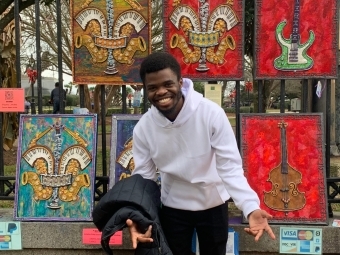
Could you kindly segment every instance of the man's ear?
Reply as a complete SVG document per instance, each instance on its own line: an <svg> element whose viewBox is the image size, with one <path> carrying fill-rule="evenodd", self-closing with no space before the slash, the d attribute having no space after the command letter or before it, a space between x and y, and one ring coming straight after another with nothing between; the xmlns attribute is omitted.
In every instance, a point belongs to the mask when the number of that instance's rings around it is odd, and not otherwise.
<svg viewBox="0 0 340 255"><path fill-rule="evenodd" d="M181 89L183 85L183 79L182 76L179 80L179 83Z"/></svg>

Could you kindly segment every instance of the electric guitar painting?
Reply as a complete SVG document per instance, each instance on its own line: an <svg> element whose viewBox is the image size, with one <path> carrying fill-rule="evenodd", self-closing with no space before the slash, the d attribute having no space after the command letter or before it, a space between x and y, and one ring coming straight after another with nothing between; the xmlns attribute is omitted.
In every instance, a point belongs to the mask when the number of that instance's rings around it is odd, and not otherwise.
<svg viewBox="0 0 340 255"><path fill-rule="evenodd" d="M294 9L294 16L293 20L292 33L289 39L285 39L282 34L283 29L286 25L287 21L283 21L279 23L276 29L276 38L282 49L282 53L279 57L274 60L274 66L277 70L288 71L294 71L307 70L312 67L314 62L312 58L305 53L315 40L315 34L311 29L309 32L309 37L308 41L303 44L300 44L299 24L300 14L300 0L295 0Z"/></svg>

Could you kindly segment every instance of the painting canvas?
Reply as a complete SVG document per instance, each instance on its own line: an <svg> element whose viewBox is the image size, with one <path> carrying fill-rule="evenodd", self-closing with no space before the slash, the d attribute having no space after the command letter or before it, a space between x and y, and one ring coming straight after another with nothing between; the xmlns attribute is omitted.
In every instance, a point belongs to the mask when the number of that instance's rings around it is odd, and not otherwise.
<svg viewBox="0 0 340 255"><path fill-rule="evenodd" d="M163 17L165 30L164 35L164 49L175 57L180 63L183 76L195 80L219 80L224 79L243 80L243 27L244 25L243 0L235 0L231 1L219 0L212 1L204 0L164 0L164 13Z"/></svg>
<svg viewBox="0 0 340 255"><path fill-rule="evenodd" d="M251 187L256 191L260 199L262 209L273 215L272 223L307 224L328 224L325 173L323 127L322 114L241 114L241 152L245 174Z"/></svg>
<svg viewBox="0 0 340 255"><path fill-rule="evenodd" d="M137 1L131 0L121 1L117 0L109 1L93 1L71 0L70 4L71 8L72 48L72 66L73 82L80 84L89 84L87 83L118 85L135 84L141 84L141 80L138 72L141 61L151 52L151 0L141 0Z"/></svg>
<svg viewBox="0 0 340 255"><path fill-rule="evenodd" d="M132 151L133 139L132 140L134 126L135 127L142 115L122 114L112 115L112 122L111 143L110 166L110 180L109 184L110 188L117 182L122 179L129 177L133 171L135 166L134 163Z"/></svg>
<svg viewBox="0 0 340 255"><path fill-rule="evenodd" d="M67 115L56 114L52 115L21 115L20 122L17 164L16 187L14 216L15 220L54 221L91 221L94 201L94 192L96 148L97 116L93 114L83 115Z"/></svg>
<svg viewBox="0 0 340 255"><path fill-rule="evenodd" d="M262 0L256 0L255 31L255 79L300 79L313 77L332 78L337 78L338 56L338 1L328 0L272 0L268 1Z"/></svg>

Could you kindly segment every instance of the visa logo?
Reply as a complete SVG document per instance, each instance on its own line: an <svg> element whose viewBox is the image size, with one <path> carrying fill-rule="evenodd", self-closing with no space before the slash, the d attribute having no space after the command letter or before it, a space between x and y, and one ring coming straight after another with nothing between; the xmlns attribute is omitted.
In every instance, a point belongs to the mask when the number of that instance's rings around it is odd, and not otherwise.
<svg viewBox="0 0 340 255"><path fill-rule="evenodd" d="M297 237L297 230L283 230L283 237Z"/></svg>

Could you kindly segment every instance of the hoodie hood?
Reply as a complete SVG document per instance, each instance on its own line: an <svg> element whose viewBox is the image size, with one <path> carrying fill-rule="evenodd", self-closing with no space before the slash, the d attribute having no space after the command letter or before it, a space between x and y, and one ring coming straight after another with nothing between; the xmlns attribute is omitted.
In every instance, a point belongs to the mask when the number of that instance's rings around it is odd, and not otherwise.
<svg viewBox="0 0 340 255"><path fill-rule="evenodd" d="M195 91L193 86L193 82L189 79L183 77L183 85L181 90L183 94L184 98L184 103L182 108L175 120L172 122L165 117L161 112L159 112L157 108L151 105L150 113L152 117L156 124L162 127L177 127L183 125L191 116L196 110L203 98L203 95Z"/></svg>

